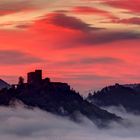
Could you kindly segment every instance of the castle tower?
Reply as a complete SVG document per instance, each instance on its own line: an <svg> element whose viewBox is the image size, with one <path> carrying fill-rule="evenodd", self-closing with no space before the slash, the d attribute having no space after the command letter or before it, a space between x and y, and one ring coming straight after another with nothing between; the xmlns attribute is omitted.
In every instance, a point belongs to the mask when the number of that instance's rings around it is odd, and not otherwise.
<svg viewBox="0 0 140 140"><path fill-rule="evenodd" d="M42 70L35 70L35 76L37 81L41 81L42 79Z"/></svg>
<svg viewBox="0 0 140 140"><path fill-rule="evenodd" d="M35 72L29 72L27 75L27 83L30 84L36 84L41 82L42 80L42 70L35 70Z"/></svg>

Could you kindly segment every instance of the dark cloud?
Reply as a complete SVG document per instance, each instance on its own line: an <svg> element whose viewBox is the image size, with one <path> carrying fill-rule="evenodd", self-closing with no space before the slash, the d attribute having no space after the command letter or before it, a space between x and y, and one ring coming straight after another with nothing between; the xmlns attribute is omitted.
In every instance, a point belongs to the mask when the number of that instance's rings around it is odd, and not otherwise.
<svg viewBox="0 0 140 140"><path fill-rule="evenodd" d="M72 16L68 16L62 13L58 12L59 13L53 13L49 14L46 16L41 20L38 22L43 22L47 24L51 24L65 28L70 29L84 31L89 31L93 29L96 30L94 29L99 29L97 28L91 27L89 26L91 25L87 24L81 20L77 18Z"/></svg>
<svg viewBox="0 0 140 140"><path fill-rule="evenodd" d="M0 2L0 15L5 15L18 12L23 11L30 10L34 8L36 8L32 5L31 1L27 0L23 0L21 1L4 1Z"/></svg>
<svg viewBox="0 0 140 140"><path fill-rule="evenodd" d="M67 61L61 62L57 62L56 65L67 65L74 66L77 65L75 66L82 65L87 65L102 64L109 64L120 63L124 63L124 61L120 59L111 57L96 57L94 58L83 58L79 59L81 58L76 59L72 59Z"/></svg>
<svg viewBox="0 0 140 140"><path fill-rule="evenodd" d="M83 36L80 36L78 40L77 38L77 42L79 42L81 44L85 44L89 45L100 44L108 43L116 41L125 40L140 39L140 34L138 33L123 31L106 31L108 30L104 31L95 32L87 34L83 34Z"/></svg>
<svg viewBox="0 0 140 140"><path fill-rule="evenodd" d="M25 64L38 63L44 61L40 59L40 58L32 56L29 54L24 53L22 52L11 50L1 50L0 53L0 65L21 65Z"/></svg>
<svg viewBox="0 0 140 140"><path fill-rule="evenodd" d="M102 30L96 31L92 30L91 32L86 32L86 33L84 32L80 34L78 34L74 36L71 38L69 38L69 42L65 42L65 44L63 45L59 44L60 48L66 48L64 49L68 48L77 47L82 47L83 45L83 47L87 46L94 47L96 45L109 43L114 42L125 40L139 40L140 38L140 34L138 33L131 32L125 31L114 31Z"/></svg>
<svg viewBox="0 0 140 140"><path fill-rule="evenodd" d="M103 29L103 28L92 27L79 19L78 19L74 17L65 15L66 14L58 13L51 13L46 16L42 17L42 19L35 21L35 24L31 27L33 31L34 30L41 31L43 34L46 33L46 39L46 40L51 37L52 34L54 34L51 40L52 46L58 46L64 48L66 48L75 47L89 45L87 46L98 44L110 43L111 42L123 40L127 40L140 39L140 34L130 31L120 31ZM74 31L72 32L70 32L67 30L64 29L70 29ZM47 34L47 33L51 31L51 35L48 35ZM52 25L56 27L49 27L49 25ZM56 45L55 43L56 41Z"/></svg>
<svg viewBox="0 0 140 140"><path fill-rule="evenodd" d="M21 25L17 25L16 28L25 29L30 27L32 25L28 24L19 24Z"/></svg>
<svg viewBox="0 0 140 140"><path fill-rule="evenodd" d="M81 59L80 62L84 64L84 63L87 64L104 64L117 63L121 63L124 61L122 60L117 58L107 57L100 57L96 58L89 58Z"/></svg>

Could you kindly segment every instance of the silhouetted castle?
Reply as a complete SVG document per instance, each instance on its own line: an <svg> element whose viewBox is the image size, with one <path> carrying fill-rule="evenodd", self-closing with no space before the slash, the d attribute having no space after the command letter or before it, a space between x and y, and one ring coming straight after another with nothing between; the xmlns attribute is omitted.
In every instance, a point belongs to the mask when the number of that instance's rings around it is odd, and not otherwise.
<svg viewBox="0 0 140 140"><path fill-rule="evenodd" d="M56 82L52 82L51 83L50 78L48 78L42 79L42 70L34 70L36 71L27 73L27 84L25 85L33 85L37 86L40 85L44 85L48 87L49 88L51 88L55 90L68 90L66 91L70 90L70 86L66 83Z"/></svg>

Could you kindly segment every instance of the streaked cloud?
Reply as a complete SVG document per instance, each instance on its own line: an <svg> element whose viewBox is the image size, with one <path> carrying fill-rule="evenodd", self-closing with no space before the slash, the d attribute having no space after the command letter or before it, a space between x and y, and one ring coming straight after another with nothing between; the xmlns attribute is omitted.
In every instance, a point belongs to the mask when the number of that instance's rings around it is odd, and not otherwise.
<svg viewBox="0 0 140 140"><path fill-rule="evenodd" d="M105 3L109 5L118 8L116 7L120 8L125 9L132 12L138 12L139 14L140 10L140 7L139 9L140 5L140 1L138 0L133 0L133 3L132 0L104 0L104 4Z"/></svg>
<svg viewBox="0 0 140 140"><path fill-rule="evenodd" d="M36 63L37 63L44 61L40 59L42 58L38 58L22 52L11 50L0 50L0 61L1 59L0 64L3 65L22 65Z"/></svg>
<svg viewBox="0 0 140 140"><path fill-rule="evenodd" d="M130 24L140 25L140 18L136 17L132 17L134 18L122 19L117 19L111 20L111 22L116 23Z"/></svg>
<svg viewBox="0 0 140 140"><path fill-rule="evenodd" d="M94 58L90 57L86 57L88 58L74 58L76 59L71 58L70 60L64 61L57 61L56 64L53 65L57 65L61 66L65 65L70 66L68 65L73 66L77 65L76 66L82 65L87 66L92 65L96 66L94 65L102 65L113 64L126 63L122 60L117 58L109 57L92 57Z"/></svg>
<svg viewBox="0 0 140 140"><path fill-rule="evenodd" d="M80 6L78 7L74 7L71 12L72 12L76 14L86 14L84 15L88 14L101 16L109 18L116 18L114 15L107 11L99 9L94 7L84 6Z"/></svg>

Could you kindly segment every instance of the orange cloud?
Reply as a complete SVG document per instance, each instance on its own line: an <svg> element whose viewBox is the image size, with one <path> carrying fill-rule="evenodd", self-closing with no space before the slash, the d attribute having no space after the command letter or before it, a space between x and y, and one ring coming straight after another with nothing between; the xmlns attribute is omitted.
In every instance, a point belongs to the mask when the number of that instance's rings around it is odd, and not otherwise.
<svg viewBox="0 0 140 140"><path fill-rule="evenodd" d="M132 0L134 1L130 0L104 0L104 3L114 7L116 7L120 8L125 9L132 12L138 12L139 14L140 11L140 7L139 9L140 5L140 1L138 0Z"/></svg>
<svg viewBox="0 0 140 140"><path fill-rule="evenodd" d="M116 18L114 15L109 12L108 12L104 10L98 9L93 7L83 6L77 6L79 7L74 7L71 12L73 12L77 14L86 14L99 15L105 17L110 18L113 19L111 18Z"/></svg>
<svg viewBox="0 0 140 140"><path fill-rule="evenodd" d="M115 19L111 20L111 22L116 23L130 24L133 24L140 25L140 18L134 17L133 18L121 19Z"/></svg>

